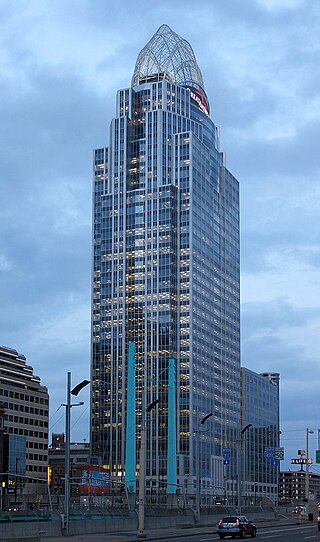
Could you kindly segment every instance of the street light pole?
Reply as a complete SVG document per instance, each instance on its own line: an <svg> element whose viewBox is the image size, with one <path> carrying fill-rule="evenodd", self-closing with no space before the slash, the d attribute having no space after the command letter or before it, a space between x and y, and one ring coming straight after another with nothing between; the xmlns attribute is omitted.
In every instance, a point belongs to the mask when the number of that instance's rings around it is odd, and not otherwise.
<svg viewBox="0 0 320 542"><path fill-rule="evenodd" d="M145 420L142 420L141 433L141 437L139 455L139 493L138 516L138 529L137 538L145 538L144 527L144 520L145 512L144 508L145 504L145 469L146 471L145 462L145 455L146 435Z"/></svg>
<svg viewBox="0 0 320 542"><path fill-rule="evenodd" d="M196 522L198 523L200 520L200 445L199 424L199 420L197 416L197 421L196 442Z"/></svg>
<svg viewBox="0 0 320 542"><path fill-rule="evenodd" d="M307 427L306 432L306 457L305 486L305 491L306 505L308 518L309 520L309 434L311 434L315 432Z"/></svg>
<svg viewBox="0 0 320 542"><path fill-rule="evenodd" d="M17 502L17 498L18 480L18 462L20 462L20 458L18 457L16 457L15 460L15 485L14 489L15 497L15 505Z"/></svg>
<svg viewBox="0 0 320 542"><path fill-rule="evenodd" d="M242 487L241 489L242 483L242 468L244 460L242 456L243 456L243 436L246 431L251 427L252 427L252 423L247 425L241 429L238 450L238 462L237 460L238 466L238 511L239 515L241 515L242 507Z"/></svg>
<svg viewBox="0 0 320 542"><path fill-rule="evenodd" d="M147 414L160 402L160 398L158 398L149 404L145 411L142 412L141 437L139 455L139 491L138 514L138 527L137 538L145 538L146 536L144 532L145 516L145 487L146 465L145 461L146 459L146 424Z"/></svg>
<svg viewBox="0 0 320 542"><path fill-rule="evenodd" d="M64 510L66 525L66 535L69 536L69 511L70 489L70 433L70 425L71 403L71 396L70 398L71 390L71 372L67 372L67 391L66 414L66 431L65 454L65 489Z"/></svg>
<svg viewBox="0 0 320 542"><path fill-rule="evenodd" d="M200 421L198 417L198 411L197 415L196 446L196 522L198 523L200 520L200 475L201 477L200 468L200 425L202 425L214 414L212 413L205 415Z"/></svg>
<svg viewBox="0 0 320 542"><path fill-rule="evenodd" d="M65 520L66 536L69 536L69 512L70 490L70 428L71 408L74 406L80 406L84 404L83 400L79 403L71 404L71 395L77 395L89 382L88 380L84 380L81 382L71 390L71 372L67 372L67 400L66 404L61 405L66 407L66 431L65 454L65 485L64 508Z"/></svg>

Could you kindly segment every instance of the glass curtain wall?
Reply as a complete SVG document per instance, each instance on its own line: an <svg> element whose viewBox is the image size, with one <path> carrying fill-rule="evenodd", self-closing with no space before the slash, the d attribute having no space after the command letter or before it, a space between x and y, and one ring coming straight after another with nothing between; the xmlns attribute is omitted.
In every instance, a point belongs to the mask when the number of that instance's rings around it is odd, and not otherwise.
<svg viewBox="0 0 320 542"><path fill-rule="evenodd" d="M211 488L223 483L213 478L213 461L220 457L222 466L222 447L227 446L236 447L236 435L240 420L240 331L239 308L239 196L238 181L227 171L219 145L218 132L203 105L193 98L195 92L186 85L176 84L160 73L156 76L143 77L139 84L117 93L116 117L111 122L109 147L97 149L94 154L92 308L92 385L91 444L93 457L110 469L112 476L122 480L125 470L126 422L128 344L134 340L136 347L136 449L139 451L142 417L147 405L159 397L160 402L147 418L147 484L165 489L167 469L168 417L168 361L171 356L175 360L177 372L177 464L178 484L194 490L196 439L200 441L200 475ZM209 412L213 415L200 434L199 423Z"/></svg>

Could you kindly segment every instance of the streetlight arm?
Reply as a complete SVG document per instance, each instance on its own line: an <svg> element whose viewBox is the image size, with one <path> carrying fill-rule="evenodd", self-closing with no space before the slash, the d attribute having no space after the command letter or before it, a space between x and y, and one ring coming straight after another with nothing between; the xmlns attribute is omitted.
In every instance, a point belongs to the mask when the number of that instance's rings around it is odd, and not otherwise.
<svg viewBox="0 0 320 542"><path fill-rule="evenodd" d="M81 401L77 403L69 404L70 405L62 403L60 406L64 406L70 408L74 406L83 406L85 403L82 401Z"/></svg>
<svg viewBox="0 0 320 542"><path fill-rule="evenodd" d="M146 412L149 413L156 405L160 403L161 399L159 398L158 398L155 400L151 403L150 403L146 409Z"/></svg>
<svg viewBox="0 0 320 542"><path fill-rule="evenodd" d="M249 428L253 426L252 425L251 423L247 425L243 428L242 427L241 434L243 435L245 431L249 429Z"/></svg>
<svg viewBox="0 0 320 542"><path fill-rule="evenodd" d="M82 389L90 383L90 381L86 379L83 380L83 381L78 384L72 389L70 393L75 396L77 396Z"/></svg>
<svg viewBox="0 0 320 542"><path fill-rule="evenodd" d="M210 413L208 414L202 418L202 421L201 419L200 423L202 426L212 415L213 417L213 413Z"/></svg>

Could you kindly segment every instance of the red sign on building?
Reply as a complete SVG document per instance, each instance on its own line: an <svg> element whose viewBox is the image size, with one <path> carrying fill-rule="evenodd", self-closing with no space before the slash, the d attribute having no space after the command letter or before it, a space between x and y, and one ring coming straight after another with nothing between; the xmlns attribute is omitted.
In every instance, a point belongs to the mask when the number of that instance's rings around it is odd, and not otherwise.
<svg viewBox="0 0 320 542"><path fill-rule="evenodd" d="M110 493L110 471L102 468L98 466L87 466L79 468L80 486L80 495L100 495Z"/></svg>

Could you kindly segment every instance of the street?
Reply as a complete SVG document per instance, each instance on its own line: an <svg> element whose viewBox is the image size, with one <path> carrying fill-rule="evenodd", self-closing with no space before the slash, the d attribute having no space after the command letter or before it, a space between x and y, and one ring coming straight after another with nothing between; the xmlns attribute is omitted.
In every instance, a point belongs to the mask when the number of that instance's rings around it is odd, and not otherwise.
<svg viewBox="0 0 320 542"><path fill-rule="evenodd" d="M320 542L320 531L318 531L316 522L311 524L289 526L282 526L259 529L257 533L257 538L260 540L269 540L273 542L301 542L305 540L313 542ZM207 534L189 535L186 533L184 537L178 536L174 537L162 538L163 541L180 542L183 540L187 542L209 542L219 540L219 537L216 533L211 535ZM157 540L157 539L149 535L146 539L151 542ZM232 540L231 536L224 539L227 540ZM246 540L250 540L252 537L246 537Z"/></svg>

